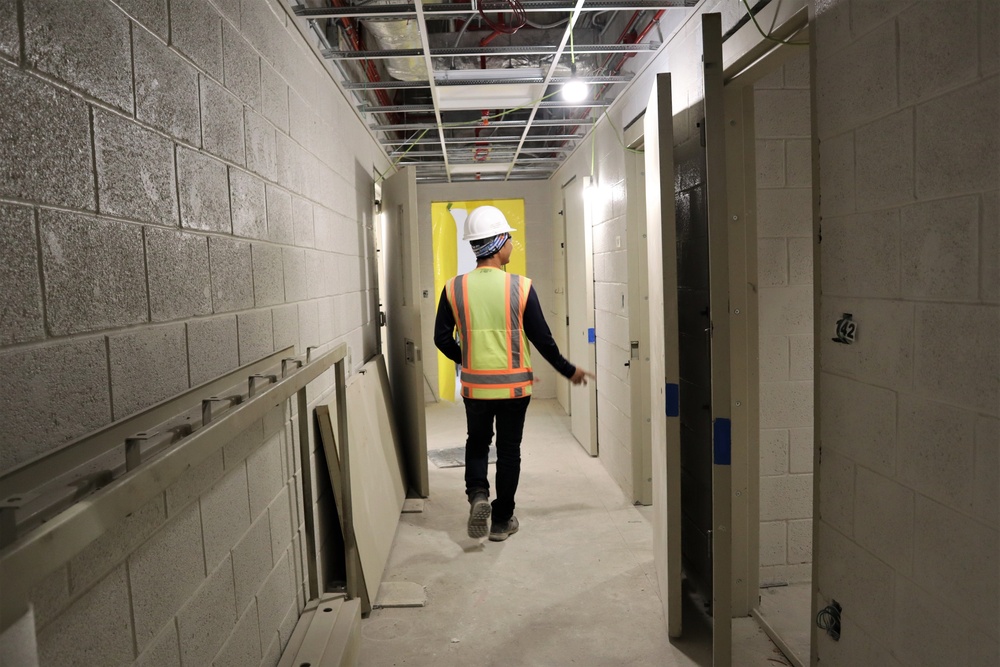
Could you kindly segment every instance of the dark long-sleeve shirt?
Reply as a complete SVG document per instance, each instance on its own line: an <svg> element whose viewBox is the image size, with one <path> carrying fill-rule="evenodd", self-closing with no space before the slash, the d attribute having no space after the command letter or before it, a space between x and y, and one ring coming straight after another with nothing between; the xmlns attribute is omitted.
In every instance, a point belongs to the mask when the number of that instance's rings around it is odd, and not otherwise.
<svg viewBox="0 0 1000 667"><path fill-rule="evenodd" d="M546 322L533 285L529 291L522 319L522 327L527 338L549 363L562 375L569 378L576 372L575 366L562 356ZM435 322L434 342L445 356L456 363L461 364L462 360L461 348L454 338L454 332L457 324L445 288L441 294Z"/></svg>

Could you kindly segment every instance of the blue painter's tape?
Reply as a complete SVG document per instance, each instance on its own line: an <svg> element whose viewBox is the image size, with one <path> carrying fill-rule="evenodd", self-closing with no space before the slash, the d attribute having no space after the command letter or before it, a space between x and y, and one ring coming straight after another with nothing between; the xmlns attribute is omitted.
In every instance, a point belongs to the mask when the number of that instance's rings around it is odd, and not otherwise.
<svg viewBox="0 0 1000 667"><path fill-rule="evenodd" d="M666 414L667 417L679 417L679 385L675 384L667 383L665 392Z"/></svg>
<svg viewBox="0 0 1000 667"><path fill-rule="evenodd" d="M596 341L596 335L595 328L589 328L588 331L588 343L595 343Z"/></svg>
<svg viewBox="0 0 1000 667"><path fill-rule="evenodd" d="M715 418L713 426L713 462L717 465L731 465L731 420L723 418Z"/></svg>

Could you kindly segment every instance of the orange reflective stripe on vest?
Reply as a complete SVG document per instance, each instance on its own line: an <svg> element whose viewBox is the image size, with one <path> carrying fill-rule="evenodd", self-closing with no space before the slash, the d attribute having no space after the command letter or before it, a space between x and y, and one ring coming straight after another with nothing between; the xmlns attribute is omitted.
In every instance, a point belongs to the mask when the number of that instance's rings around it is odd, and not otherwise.
<svg viewBox="0 0 1000 667"><path fill-rule="evenodd" d="M446 288L461 340L462 356L461 391L464 397L491 399L514 398L530 395L533 380L527 343L524 337L522 320L531 281L524 277L505 273L496 269L479 269L448 281Z"/></svg>

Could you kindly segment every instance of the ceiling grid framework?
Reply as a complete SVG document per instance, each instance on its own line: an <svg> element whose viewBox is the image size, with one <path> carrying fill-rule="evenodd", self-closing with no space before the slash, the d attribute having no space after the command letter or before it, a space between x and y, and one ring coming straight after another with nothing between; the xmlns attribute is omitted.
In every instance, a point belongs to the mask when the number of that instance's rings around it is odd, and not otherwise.
<svg viewBox="0 0 1000 667"><path fill-rule="evenodd" d="M471 0L467 2L433 2L426 0L288 0L298 18L308 21L322 56L339 72L341 89L356 99L356 104L393 164L415 166L418 182L457 182L479 180L532 180L548 178L581 141L645 63L661 46L660 42L688 13L697 0ZM572 80L587 84L587 97L578 103L561 99L563 86Z"/></svg>

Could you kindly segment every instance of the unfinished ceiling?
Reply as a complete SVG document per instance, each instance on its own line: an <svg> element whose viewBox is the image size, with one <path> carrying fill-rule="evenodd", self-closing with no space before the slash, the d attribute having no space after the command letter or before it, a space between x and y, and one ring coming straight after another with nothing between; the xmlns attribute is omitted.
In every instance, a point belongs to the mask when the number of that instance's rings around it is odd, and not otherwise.
<svg viewBox="0 0 1000 667"><path fill-rule="evenodd" d="M323 53L341 77L341 88L350 93L391 160L399 165L415 165L420 182L454 182L476 180L529 180L549 178L683 17L697 0L501 0L454 2L390 0L305 0L294 8L297 15L309 21ZM566 101L562 88L572 80L585 84L582 101Z"/></svg>

